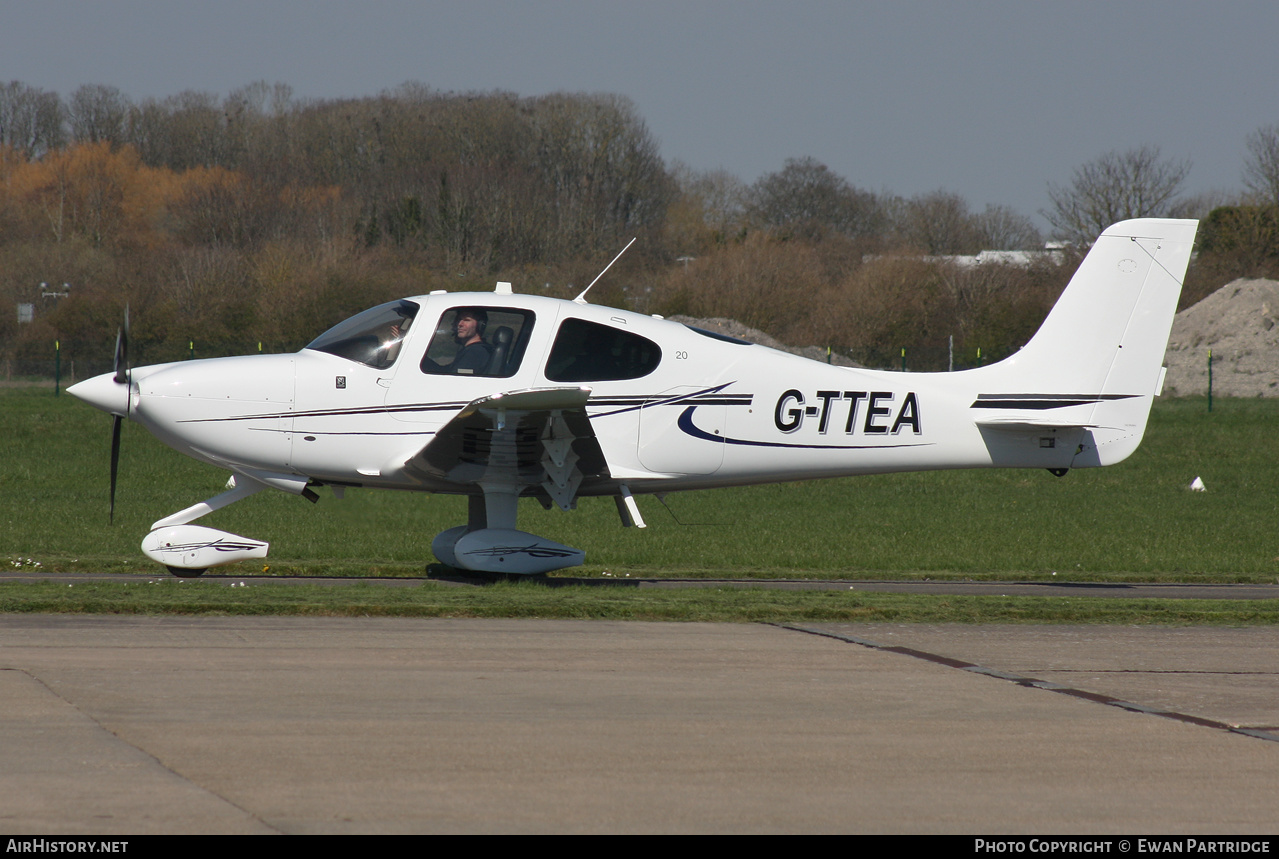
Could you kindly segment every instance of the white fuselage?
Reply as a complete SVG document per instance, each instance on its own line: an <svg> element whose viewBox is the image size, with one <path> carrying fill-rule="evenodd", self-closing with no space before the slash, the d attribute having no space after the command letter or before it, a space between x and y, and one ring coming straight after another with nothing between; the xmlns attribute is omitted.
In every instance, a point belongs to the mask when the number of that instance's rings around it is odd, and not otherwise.
<svg viewBox="0 0 1279 859"><path fill-rule="evenodd" d="M660 344L662 358L653 371L637 379L583 382L592 389L587 410L613 479L641 492L898 471L993 466L1070 467L1074 445L1041 446L1038 434L1028 430L1023 445L1001 434L1001 446L991 446L976 425L974 403L993 379L995 367L955 373L902 373L835 367L756 345L724 342L668 320L537 296L449 295L415 297L426 319L448 304L516 304L537 314L524 359L515 375L503 379L425 374L417 368L431 331L423 325L409 333L394 364L383 370L317 351L185 362L135 370L132 416L168 445L221 467L302 476L318 482L435 491L451 489L412 478L401 468L454 414L477 397L504 391L557 386L545 373L545 361L559 322L569 316L623 328ZM608 485L583 487L583 494L610 493Z"/></svg>

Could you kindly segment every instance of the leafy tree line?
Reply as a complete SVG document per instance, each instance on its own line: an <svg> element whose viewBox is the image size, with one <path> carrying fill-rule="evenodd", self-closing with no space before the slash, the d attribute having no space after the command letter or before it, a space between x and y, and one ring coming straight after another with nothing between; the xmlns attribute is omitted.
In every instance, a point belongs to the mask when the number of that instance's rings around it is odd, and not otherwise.
<svg viewBox="0 0 1279 859"><path fill-rule="evenodd" d="M985 250L1042 248L1044 240L1030 219L1001 205L974 212L961 196L941 190L908 198L860 189L813 158L796 158L749 185L725 173L665 164L642 118L625 97L605 94L444 93L411 83L369 98L297 100L287 86L255 83L223 97L198 91L136 102L111 86L85 85L66 98L15 81L0 85L0 292L7 304L34 303L35 322L19 324L12 310L0 315L0 361L46 357L56 337L67 360L106 360L126 303L130 307L136 359L147 362L248 351L296 349L337 320L374 303L437 288L489 290L496 279L513 280L518 290L572 296L634 234L641 240L591 295L593 300L650 312L734 317L792 343L829 345L870 363L893 365L906 347L912 369L940 369L951 337L963 364L1004 355L1027 340L1074 270L1072 250L1025 265L958 266L951 257ZM1179 193L1190 165L1165 159L1152 147L1109 155L1078 169L1070 185L1048 188L1055 209L1044 213L1060 237L1086 243L1111 218L1167 214L1207 214L1209 203L1230 203L1205 220L1202 287L1227 273L1261 271L1274 264L1274 199L1265 196L1279 149L1279 130L1262 128L1249 144L1248 198L1186 201Z"/></svg>

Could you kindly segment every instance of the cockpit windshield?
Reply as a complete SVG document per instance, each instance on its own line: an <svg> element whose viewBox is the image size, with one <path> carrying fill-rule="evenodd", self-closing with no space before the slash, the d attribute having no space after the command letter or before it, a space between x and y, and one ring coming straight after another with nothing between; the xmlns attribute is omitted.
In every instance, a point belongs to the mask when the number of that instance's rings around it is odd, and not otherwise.
<svg viewBox="0 0 1279 859"><path fill-rule="evenodd" d="M306 348L324 352L352 360L379 369L389 368L398 356L403 338L407 333L419 309L416 303L405 300L398 300L369 309L334 326L311 342Z"/></svg>

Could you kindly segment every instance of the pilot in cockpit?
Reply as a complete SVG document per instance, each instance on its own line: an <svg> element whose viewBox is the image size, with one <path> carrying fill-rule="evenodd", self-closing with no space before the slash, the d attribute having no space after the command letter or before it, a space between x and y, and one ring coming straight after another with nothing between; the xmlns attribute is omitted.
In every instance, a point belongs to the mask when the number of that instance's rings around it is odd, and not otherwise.
<svg viewBox="0 0 1279 859"><path fill-rule="evenodd" d="M481 308L460 308L457 313L453 326L454 339L457 344L457 350L452 361L446 364L441 364L425 356L421 367L429 372L451 373L464 375L481 374L487 371L494 349L483 339L484 331L488 321L487 312Z"/></svg>

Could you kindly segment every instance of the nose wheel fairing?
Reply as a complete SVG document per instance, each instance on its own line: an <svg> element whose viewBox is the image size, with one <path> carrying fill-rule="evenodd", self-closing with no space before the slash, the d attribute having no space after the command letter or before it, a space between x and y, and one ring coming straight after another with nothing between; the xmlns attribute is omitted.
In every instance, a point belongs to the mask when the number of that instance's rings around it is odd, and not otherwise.
<svg viewBox="0 0 1279 859"><path fill-rule="evenodd" d="M245 560L266 558L269 547L268 543L206 527L191 525L179 525L154 530L144 538L141 548L146 556L167 567L176 574L181 575L180 571L202 571L210 567Z"/></svg>
<svg viewBox="0 0 1279 859"><path fill-rule="evenodd" d="M149 558L163 565L176 575L197 575L210 567L248 560L266 558L270 543L212 528L189 524L196 519L271 486L300 494L307 492L305 479L298 478L290 482L286 476L263 474L259 480L245 474L230 477L227 491L155 522L141 545L143 553Z"/></svg>

